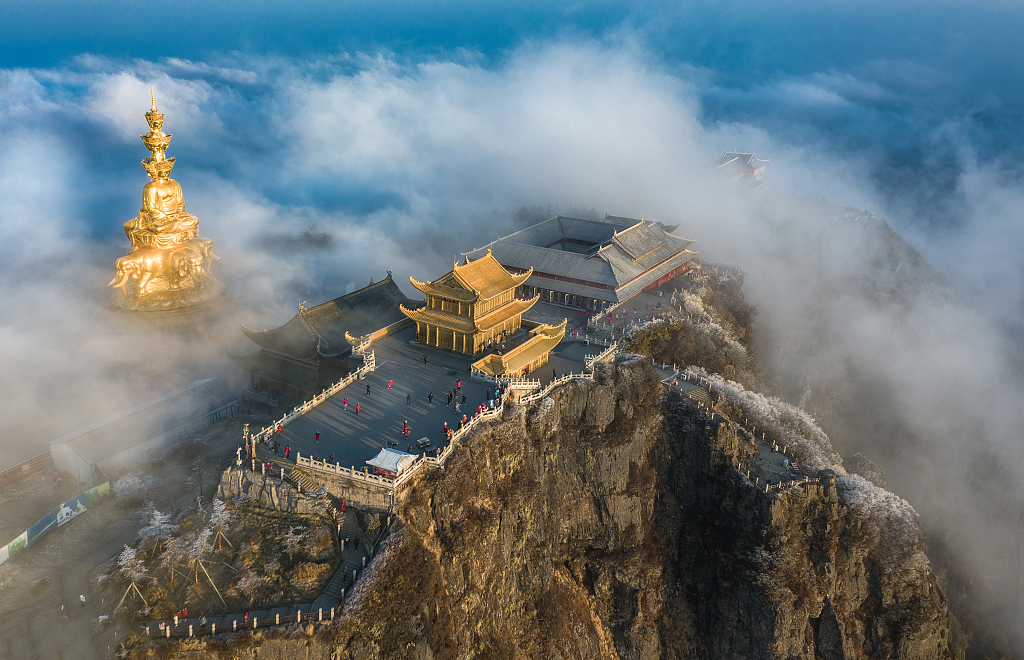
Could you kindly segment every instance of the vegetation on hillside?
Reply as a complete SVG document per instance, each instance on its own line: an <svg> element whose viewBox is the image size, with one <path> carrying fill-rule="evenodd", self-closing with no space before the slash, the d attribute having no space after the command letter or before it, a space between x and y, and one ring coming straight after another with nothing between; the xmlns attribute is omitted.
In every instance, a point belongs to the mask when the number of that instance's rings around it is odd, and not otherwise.
<svg viewBox="0 0 1024 660"><path fill-rule="evenodd" d="M124 550L113 562L104 581L104 599L120 602L117 615L139 619L166 619L187 608L190 615L239 612L281 604L307 601L317 597L341 560L329 521L319 516L305 516L266 509L247 499L238 503L215 500L212 511L205 511L198 506L174 519L148 504L145 527L140 530L138 543Z"/></svg>
<svg viewBox="0 0 1024 660"><path fill-rule="evenodd" d="M655 361L682 366L697 366L757 390L763 381L760 361L751 346L756 309L744 300L742 289L742 277L735 272L722 275L710 275L702 283L686 283L687 287L672 293L670 314L664 322L648 324L627 336L627 349L633 352L649 356Z"/></svg>

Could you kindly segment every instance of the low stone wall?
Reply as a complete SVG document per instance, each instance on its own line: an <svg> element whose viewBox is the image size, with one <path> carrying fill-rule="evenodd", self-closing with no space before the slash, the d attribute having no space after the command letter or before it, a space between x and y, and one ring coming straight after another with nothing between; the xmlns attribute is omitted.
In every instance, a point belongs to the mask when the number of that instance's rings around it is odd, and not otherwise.
<svg viewBox="0 0 1024 660"><path fill-rule="evenodd" d="M382 512L390 510L391 500L390 492L381 488L363 484L358 481L341 476L336 476L316 470L312 475L314 479L325 486L330 494L336 497L345 499L346 505L373 512Z"/></svg>

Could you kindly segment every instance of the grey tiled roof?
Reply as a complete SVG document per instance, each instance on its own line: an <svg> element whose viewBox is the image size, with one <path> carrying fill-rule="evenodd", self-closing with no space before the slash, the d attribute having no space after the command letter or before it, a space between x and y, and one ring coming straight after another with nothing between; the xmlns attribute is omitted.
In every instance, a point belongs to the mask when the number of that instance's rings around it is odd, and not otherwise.
<svg viewBox="0 0 1024 660"><path fill-rule="evenodd" d="M347 372L345 360L326 356L317 356L309 360L301 360L268 350L260 350L254 353L243 355L229 354L230 358L244 370L256 376L301 389L323 389L341 379Z"/></svg>
<svg viewBox="0 0 1024 660"><path fill-rule="evenodd" d="M313 359L317 354L319 340L319 353L326 355L339 355L351 350L345 338L346 331L356 338L404 319L398 305L415 306L416 302L406 297L389 274L385 279L356 291L302 311L282 326L270 330L258 331L243 327L243 332L252 340L264 349L299 359Z"/></svg>
<svg viewBox="0 0 1024 660"><path fill-rule="evenodd" d="M692 241L672 234L656 223L608 216L608 220L625 222L594 221L557 216L497 240L468 254L473 259L489 249L503 265L521 269L534 268L535 276L531 284L564 292L617 301L628 296L627 291L647 285L696 254L687 250ZM586 286L583 282L571 282L544 278L545 274L613 287L615 291ZM592 243L588 249L579 243Z"/></svg>

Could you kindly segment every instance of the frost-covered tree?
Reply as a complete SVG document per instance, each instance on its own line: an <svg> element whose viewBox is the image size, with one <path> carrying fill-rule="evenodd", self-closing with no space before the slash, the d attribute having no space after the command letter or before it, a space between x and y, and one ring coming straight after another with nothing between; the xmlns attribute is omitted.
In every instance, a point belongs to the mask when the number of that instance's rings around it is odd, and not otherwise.
<svg viewBox="0 0 1024 660"><path fill-rule="evenodd" d="M129 584L115 611L119 610L125 599L129 594L134 592L143 602L148 610L148 605L137 582L149 577L145 564L139 556L136 549L125 545L123 551L119 554L116 565L116 573L128 580Z"/></svg>
<svg viewBox="0 0 1024 660"><path fill-rule="evenodd" d="M291 560L295 555L301 548L306 528L291 526L284 537L285 549Z"/></svg>
<svg viewBox="0 0 1024 660"><path fill-rule="evenodd" d="M156 509L152 502L147 502L147 525L140 530L140 538L145 542L157 544L166 540L179 529L178 525L172 524L170 520L170 516Z"/></svg>
<svg viewBox="0 0 1024 660"><path fill-rule="evenodd" d="M190 562L194 562L201 561L205 555L209 553L212 549L212 542L213 534L212 530L208 528L204 528L197 533L194 539L190 542L186 548L186 556Z"/></svg>
<svg viewBox="0 0 1024 660"><path fill-rule="evenodd" d="M216 549L221 550L225 544L230 547L233 547L231 543L227 538L225 531L229 530L234 517L233 512L229 511L225 502L219 499L214 499L213 504L213 511L209 523L209 529L214 532L214 544Z"/></svg>
<svg viewBox="0 0 1024 660"><path fill-rule="evenodd" d="M175 571L185 563L184 541L179 537L172 536L166 542L162 553L160 559L161 566L168 570L171 574L172 582Z"/></svg>
<svg viewBox="0 0 1024 660"><path fill-rule="evenodd" d="M125 544L123 551L119 554L116 565L116 573L120 576L132 582L138 581L148 577L148 572L144 562L138 555L137 550Z"/></svg>
<svg viewBox="0 0 1024 660"><path fill-rule="evenodd" d="M237 580L235 588L239 591L244 593L251 601L264 580L264 577L253 571L244 571Z"/></svg>

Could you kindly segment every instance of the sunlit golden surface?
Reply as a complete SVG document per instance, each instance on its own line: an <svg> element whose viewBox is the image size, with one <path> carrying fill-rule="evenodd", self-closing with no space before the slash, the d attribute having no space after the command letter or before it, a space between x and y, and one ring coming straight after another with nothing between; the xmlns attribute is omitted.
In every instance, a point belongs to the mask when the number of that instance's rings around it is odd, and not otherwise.
<svg viewBox="0 0 1024 660"><path fill-rule="evenodd" d="M172 136L161 131L165 115L158 113L153 96L151 110L145 115L151 131L141 137L151 156L141 162L152 180L144 186L142 207L136 217L124 223L124 231L131 244L131 251L116 261L116 273L109 285L118 289L113 298L114 305L127 310L169 310L199 304L210 300L222 292L224 286L209 274L210 262L219 258L212 252L212 240L198 236L198 218L186 212L180 183L169 178L175 158L165 158L165 151Z"/></svg>

